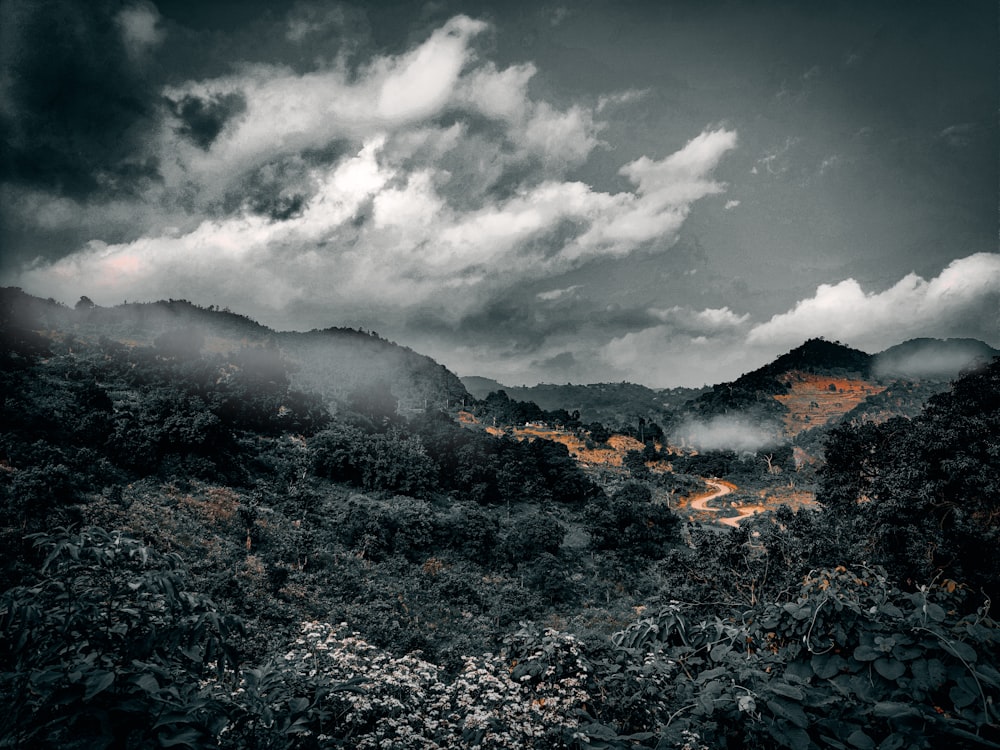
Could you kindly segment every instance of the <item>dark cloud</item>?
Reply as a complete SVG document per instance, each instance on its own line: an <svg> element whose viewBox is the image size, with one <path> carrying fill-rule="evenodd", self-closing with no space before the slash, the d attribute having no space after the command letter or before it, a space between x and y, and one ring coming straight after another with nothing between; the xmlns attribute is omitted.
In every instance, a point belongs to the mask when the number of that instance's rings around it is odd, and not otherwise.
<svg viewBox="0 0 1000 750"><path fill-rule="evenodd" d="M121 6L111 2L95 2L11 0L3 5L3 28L0 55L6 83L0 121L4 155L0 167L0 180L24 186L48 189L73 198L88 198L98 194L121 194L140 190L159 175L156 159L143 152L155 111L155 90L149 86L143 64L135 59L135 48L127 45L127 35L114 16Z"/></svg>
<svg viewBox="0 0 1000 750"><path fill-rule="evenodd" d="M573 352L565 351L544 359L533 360L530 365L536 371L541 379L559 381L565 380L569 381L578 376L583 364L577 358Z"/></svg>
<svg viewBox="0 0 1000 750"><path fill-rule="evenodd" d="M205 99L190 95L184 96L180 101L172 102L172 109L181 122L177 132L191 141L200 148L207 151L229 121L245 112L247 105L245 97L238 93L230 93Z"/></svg>

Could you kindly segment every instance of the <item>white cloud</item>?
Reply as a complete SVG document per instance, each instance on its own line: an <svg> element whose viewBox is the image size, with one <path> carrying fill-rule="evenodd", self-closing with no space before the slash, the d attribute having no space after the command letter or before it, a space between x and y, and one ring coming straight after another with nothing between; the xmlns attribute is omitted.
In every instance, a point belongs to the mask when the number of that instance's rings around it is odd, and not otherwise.
<svg viewBox="0 0 1000 750"><path fill-rule="evenodd" d="M814 296L798 302L794 308L754 327L747 336L749 344L776 347L797 345L807 338L823 336L871 351L879 350L913 336L976 336L995 343L1000 329L1000 254L980 253L954 261L937 276L927 281L912 272L883 292L866 292L855 279L847 279L836 284L819 286Z"/></svg>
<svg viewBox="0 0 1000 750"><path fill-rule="evenodd" d="M832 155L825 158L821 161L819 168L819 174L823 175L840 164L842 160L840 156L836 155Z"/></svg>
<svg viewBox="0 0 1000 750"><path fill-rule="evenodd" d="M393 121L406 121L425 117L437 111L448 101L469 55L468 44L473 37L486 29L486 24L460 15L434 32L428 40L411 52L397 59L379 61L374 78L381 79L377 98L376 111L379 117Z"/></svg>
<svg viewBox="0 0 1000 750"><path fill-rule="evenodd" d="M734 209L740 205L742 201L733 199L727 201L724 206L724 210L730 210Z"/></svg>
<svg viewBox="0 0 1000 750"><path fill-rule="evenodd" d="M800 139L796 137L788 136L784 143L767 150L754 164L751 169L751 174L758 174L761 169L773 176L780 176L790 169L788 155L789 151L799 143Z"/></svg>
<svg viewBox="0 0 1000 750"><path fill-rule="evenodd" d="M963 148L969 146L977 133L978 128L975 123L961 123L946 127L938 135L947 145L953 148Z"/></svg>
<svg viewBox="0 0 1000 750"><path fill-rule="evenodd" d="M749 314L738 315L727 307L719 308L709 308L698 311L688 308L676 306L666 309L651 309L650 314L661 321L695 333L702 333L719 331L740 327L750 319Z"/></svg>
<svg viewBox="0 0 1000 750"><path fill-rule="evenodd" d="M589 258L630 253L649 239L660 238L668 245L694 199L723 189L706 175L734 142L736 134L716 131L694 138L684 149L659 162L640 160L625 169L640 184L635 193L604 194L580 182L547 181L474 211L458 211L443 200L435 187L433 166L406 172L383 161L386 136L374 137L353 157L311 173L314 192L299 215L276 223L252 214L205 221L188 233L167 233L117 245L96 243L51 265L40 265L21 274L22 284L55 296L71 298L81 289L101 304L137 297L191 296L193 288L216 303L247 309L248 302L274 311L295 303L325 300L336 306L362 305L402 317L410 304L428 305L453 321L479 308L494 295L516 283L562 273ZM713 329L735 317L728 309L699 312L695 322Z"/></svg>
<svg viewBox="0 0 1000 750"><path fill-rule="evenodd" d="M302 41L308 37L345 26L348 21L348 14L343 5L331 5L327 3L309 3L299 2L290 12L287 18L285 36L289 41L297 43Z"/></svg>
<svg viewBox="0 0 1000 750"><path fill-rule="evenodd" d="M625 334L614 338L597 348L594 355L603 365L621 372L625 379L654 386L686 386L693 387L734 379L750 368L746 367L746 353L741 345L742 335L738 330L708 331L704 334L680 330L672 324L664 324Z"/></svg>
<svg viewBox="0 0 1000 750"><path fill-rule="evenodd" d="M623 106L637 102L644 98L649 93L648 89L631 89L626 91L599 97L596 109L599 113L610 107Z"/></svg>
<svg viewBox="0 0 1000 750"><path fill-rule="evenodd" d="M546 301L554 301L565 297L569 295L572 295L583 286L578 284L565 288L548 290L548 291L538 293L536 296L539 300Z"/></svg>

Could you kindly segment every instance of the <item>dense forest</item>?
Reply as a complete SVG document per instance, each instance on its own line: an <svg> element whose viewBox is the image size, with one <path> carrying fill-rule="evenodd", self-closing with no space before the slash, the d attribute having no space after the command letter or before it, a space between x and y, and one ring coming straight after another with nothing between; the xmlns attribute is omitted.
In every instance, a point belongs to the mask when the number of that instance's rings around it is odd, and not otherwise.
<svg viewBox="0 0 1000 750"><path fill-rule="evenodd" d="M494 434L457 418L458 400L403 410L394 382L376 379L309 391L294 350L263 338L218 352L191 325L165 329L151 340L128 343L72 323L95 315L89 307L63 311L59 330L8 294L0 314L0 540L5 589L0 600L0 748L772 748L867 748L1000 747L1000 635L989 606L1000 593L1000 360L966 373L912 417L846 420L825 432L816 508L759 514L734 529L685 523L660 497L665 484L734 470L763 473L770 464L721 451L674 458L676 475L650 472L640 451L616 473L588 473L561 444ZM541 410L498 394L465 404L484 423L544 419L588 432L578 413ZM704 394L693 411L733 398L729 388ZM763 372L745 394L773 387Z"/></svg>

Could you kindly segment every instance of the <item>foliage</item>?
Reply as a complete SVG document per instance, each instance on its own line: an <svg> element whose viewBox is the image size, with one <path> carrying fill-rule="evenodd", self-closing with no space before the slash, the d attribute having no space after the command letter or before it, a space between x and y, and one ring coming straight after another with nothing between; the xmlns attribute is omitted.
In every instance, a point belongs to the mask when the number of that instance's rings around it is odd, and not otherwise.
<svg viewBox="0 0 1000 750"><path fill-rule="evenodd" d="M225 708L200 684L210 673L223 680L239 666L233 638L239 634L239 622L218 614L208 599L187 589L176 555L161 555L135 539L93 527L79 532L63 529L33 537L35 547L45 556L37 582L5 592L0 611L0 664L0 692L8 708L0 720L0 734L9 738L10 746L54 747L107 747L116 743L163 747L207 747L225 724Z"/></svg>
<svg viewBox="0 0 1000 750"><path fill-rule="evenodd" d="M883 423L845 424L831 431L826 447L826 460L818 499L849 524L869 558L882 563L901 579L926 579L939 574L984 587L991 596L1000 595L1000 446L1000 358L990 366L956 381L951 391L932 397L923 413L914 419L895 418Z"/></svg>
<svg viewBox="0 0 1000 750"><path fill-rule="evenodd" d="M584 512L592 546L598 550L617 550L631 557L658 558L662 556L667 544L679 538L679 519L666 505L652 502L650 489L642 485L630 481L608 498L600 498L588 504Z"/></svg>
<svg viewBox="0 0 1000 750"><path fill-rule="evenodd" d="M653 441L626 457L626 470L581 468L562 444L492 435L476 425L460 425L423 392L447 394L454 376L425 361L417 385L403 383L387 363L421 359L370 334L337 330L278 336L244 319L178 302L74 310L5 290L0 296L0 379L0 541L8 587L0 605L0 694L10 708L0 722L0 746L299 748L340 747L910 747L996 745L997 629L987 609L999 576L997 527L997 367L968 375L913 419L832 428L819 509L761 514L731 530L680 523L663 500L714 475L736 476L749 497L771 464L790 469L791 447L776 445L756 455L716 451L691 456L659 455ZM754 403L767 410L777 368L711 391L700 405L710 411ZM496 394L478 407L482 419L577 422L574 412L539 410ZM850 349L816 342L784 359L797 367L864 364ZM648 408L623 414L635 434L650 439L675 418ZM204 352L218 315L246 342L228 355ZM354 370L326 348L335 339L387 366ZM293 390L321 372L323 398ZM656 458L673 463L674 473L647 469ZM140 344L95 339L103 331Z"/></svg>
<svg viewBox="0 0 1000 750"><path fill-rule="evenodd" d="M952 581L906 593L891 584L882 570L840 568L816 571L804 580L797 598L759 605L734 618L691 621L679 603L668 604L616 635L610 659L597 665L597 679L607 693L594 734L607 747L632 747L636 733L658 739L660 746L681 746L694 734L714 747L934 748L946 741L998 746L996 701L1000 696L1000 673L996 669L1000 637L986 607L963 617L967 593Z"/></svg>

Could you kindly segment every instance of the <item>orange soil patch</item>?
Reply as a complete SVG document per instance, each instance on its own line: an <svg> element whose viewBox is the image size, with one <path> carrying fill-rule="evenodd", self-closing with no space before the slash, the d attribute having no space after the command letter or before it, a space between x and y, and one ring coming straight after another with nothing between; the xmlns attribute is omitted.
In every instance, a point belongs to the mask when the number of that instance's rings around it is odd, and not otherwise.
<svg viewBox="0 0 1000 750"><path fill-rule="evenodd" d="M486 431L490 434L497 436L508 434L520 440L544 439L565 445L573 458L585 466L621 467L626 453L631 450L642 450L645 446L634 438L617 434L610 437L606 444L588 448L585 440L573 432L541 425L531 424L521 427L504 429L487 426ZM670 465L664 462L648 462L647 466L654 471L670 471Z"/></svg>
<svg viewBox="0 0 1000 750"><path fill-rule="evenodd" d="M822 425L848 412L867 398L882 391L886 388L860 379L847 379L824 376L798 371L792 371L782 376L781 380L790 390L789 394L775 395L775 399L787 407L788 411L784 416L785 432L793 436L805 430Z"/></svg>
<svg viewBox="0 0 1000 750"><path fill-rule="evenodd" d="M763 504L771 508L780 505L787 505L794 510L819 507L814 493L785 485L767 488L758 492Z"/></svg>
<svg viewBox="0 0 1000 750"><path fill-rule="evenodd" d="M472 425L479 424L479 420L471 413L463 410L464 411L459 411L457 416L460 424L467 425Z"/></svg>
<svg viewBox="0 0 1000 750"><path fill-rule="evenodd" d="M207 498L188 495L179 499L180 505L191 508L210 522L215 523L226 521L232 518L239 504L238 496L228 488L220 487L207 489Z"/></svg>

